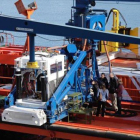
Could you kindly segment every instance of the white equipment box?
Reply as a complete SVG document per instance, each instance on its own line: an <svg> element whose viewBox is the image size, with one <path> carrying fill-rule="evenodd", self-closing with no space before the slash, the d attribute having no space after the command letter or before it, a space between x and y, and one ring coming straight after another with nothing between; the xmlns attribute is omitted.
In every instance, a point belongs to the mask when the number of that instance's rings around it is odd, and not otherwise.
<svg viewBox="0 0 140 140"><path fill-rule="evenodd" d="M47 118L45 113L44 113L43 109L35 109L25 108L14 106L12 106L4 110L4 112L2 114L2 121L16 123L31 125L40 126L46 123L47 122Z"/></svg>
<svg viewBox="0 0 140 140"><path fill-rule="evenodd" d="M53 81L51 80L56 80L56 79L64 76L64 61L65 55L57 54L51 56L51 54L43 52L35 52L35 60L38 62L39 68L40 69L43 71L47 71L48 82ZM20 57L16 59L15 60L15 68L27 68L27 63L29 60L29 56L23 56L21 57Z"/></svg>

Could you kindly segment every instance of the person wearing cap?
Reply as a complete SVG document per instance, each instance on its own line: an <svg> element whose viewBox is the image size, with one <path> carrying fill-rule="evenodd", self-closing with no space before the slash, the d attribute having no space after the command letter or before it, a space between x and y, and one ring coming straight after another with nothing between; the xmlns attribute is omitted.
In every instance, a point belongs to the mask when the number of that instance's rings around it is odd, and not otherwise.
<svg viewBox="0 0 140 140"><path fill-rule="evenodd" d="M100 110L102 107L102 111L101 116L104 117L105 109L105 105L108 98L109 92L107 88L106 90L106 85L104 84L103 83L100 90L99 88L99 91L97 95L98 99L98 104L96 116L99 116Z"/></svg>
<svg viewBox="0 0 140 140"><path fill-rule="evenodd" d="M122 97L123 87L122 83L123 85L122 79L118 79L118 86L116 90L117 94L117 102L118 110L117 114L121 115L121 103Z"/></svg>

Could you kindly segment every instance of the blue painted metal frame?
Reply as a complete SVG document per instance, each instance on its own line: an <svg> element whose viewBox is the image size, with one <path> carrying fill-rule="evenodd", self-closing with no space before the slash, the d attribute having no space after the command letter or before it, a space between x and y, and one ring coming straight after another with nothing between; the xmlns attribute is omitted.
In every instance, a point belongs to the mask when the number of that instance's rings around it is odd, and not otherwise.
<svg viewBox="0 0 140 140"><path fill-rule="evenodd" d="M78 74L77 76L77 71L75 71L75 82L74 86L75 88L75 92L77 92L77 84L78 76L77 78Z"/></svg>
<svg viewBox="0 0 140 140"><path fill-rule="evenodd" d="M29 44L30 50L29 49L30 53L30 58L29 62L35 62L35 46L34 48L35 44L35 35L33 34L28 33L30 40L30 46Z"/></svg>
<svg viewBox="0 0 140 140"><path fill-rule="evenodd" d="M94 0L97 1L109 1L122 2L140 2L140 0Z"/></svg>
<svg viewBox="0 0 140 140"><path fill-rule="evenodd" d="M16 86L15 86L12 91L11 91L7 97L5 97L5 103L4 108L7 108L13 105L14 105L16 98L15 99L16 91Z"/></svg>
<svg viewBox="0 0 140 140"><path fill-rule="evenodd" d="M63 36L75 38L85 38L90 39L101 40L119 42L135 44L140 44L140 38L138 37L131 36L119 34L111 33L109 33L102 31L93 30L84 28L68 26L69 25L61 25L45 23L33 21L29 20L12 18L10 17L0 16L0 24L1 22L0 30L12 31L28 33L35 34L46 34L50 35ZM9 25L10 22L10 27Z"/></svg>
<svg viewBox="0 0 140 140"><path fill-rule="evenodd" d="M100 14L102 13L98 14L93 14L87 15L86 19L87 23L87 27L91 29L96 30L105 31L105 21L106 13L102 12L104 13ZM92 58L92 65L93 79L95 80L99 78L98 63L97 65L96 54L97 42L98 44L99 40L94 40L96 39L92 40L91 44L92 46L92 55L93 53ZM103 10L98 10L99 12ZM90 43L90 40L89 41Z"/></svg>
<svg viewBox="0 0 140 140"><path fill-rule="evenodd" d="M86 16L87 23L88 21L89 23L89 28L92 29L93 29L93 25L96 23L97 23L96 27L94 29L96 30L105 31L105 19L106 15L104 13L102 14L94 14L93 16L93 14ZM101 23L102 25L102 27L100 27L98 23Z"/></svg>
<svg viewBox="0 0 140 140"><path fill-rule="evenodd" d="M59 110L60 110L59 108L63 107L60 105L62 101L62 100L65 96L70 90L74 84L75 80L75 72L77 72L77 69L78 71L80 64L81 66L81 63L86 56L88 54L84 51L81 51L78 57L77 58L77 59L71 67L67 74L64 78L62 82L61 82L59 86L53 95L50 99L51 100L47 101L46 106L50 108L50 110L47 110L47 115L49 116L50 120L50 122L52 122L56 121L57 115L55 115L56 111L57 113L59 112L59 116L60 115L62 115L61 118L63 115L61 114L68 114L63 112L68 112L66 111L68 110L65 110L61 112L58 111Z"/></svg>
<svg viewBox="0 0 140 140"><path fill-rule="evenodd" d="M88 99L87 98L90 92L89 88L90 90L90 70L89 69L85 69L85 79L86 77L85 81L86 89L85 99L87 102Z"/></svg>

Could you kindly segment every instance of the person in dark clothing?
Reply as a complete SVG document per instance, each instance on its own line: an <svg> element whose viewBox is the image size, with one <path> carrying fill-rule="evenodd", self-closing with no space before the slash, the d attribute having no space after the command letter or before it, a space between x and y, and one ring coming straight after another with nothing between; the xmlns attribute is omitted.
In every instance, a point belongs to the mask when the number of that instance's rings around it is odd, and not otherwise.
<svg viewBox="0 0 140 140"><path fill-rule="evenodd" d="M113 109L117 112L118 111L117 102L117 96L116 92L117 86L117 82L116 78L115 78L113 73L110 73L110 80L109 87L109 91L110 101L111 99Z"/></svg>
<svg viewBox="0 0 140 140"><path fill-rule="evenodd" d="M93 107L93 103L91 102L85 102L83 105L84 108L92 108Z"/></svg>
<svg viewBox="0 0 140 140"><path fill-rule="evenodd" d="M93 80L92 82L92 86L90 90L90 94L92 94L93 95L93 101L97 101L97 93L98 93L99 87L97 82ZM93 94L92 93L93 93Z"/></svg>
<svg viewBox="0 0 140 140"><path fill-rule="evenodd" d="M91 81L92 87L90 89L90 94L92 98L92 101L88 102L85 102L83 105L84 108L92 108L93 106L94 100L96 103L97 99L98 87L98 83L94 80Z"/></svg>
<svg viewBox="0 0 140 140"><path fill-rule="evenodd" d="M106 87L104 83L101 87L101 89L99 89L99 91L97 95L98 99L99 97L97 111L96 116L99 116L100 110L102 107L102 111L101 116L104 117L105 109L105 105L108 98L109 92L107 88L106 90Z"/></svg>
<svg viewBox="0 0 140 140"><path fill-rule="evenodd" d="M103 82L108 90L108 81L105 75L105 73L102 73L100 79L99 77L99 82L100 88L102 84L103 84Z"/></svg>
<svg viewBox="0 0 140 140"><path fill-rule="evenodd" d="M116 92L117 90L117 102L118 110L117 114L121 115L121 103L122 97L123 87L122 83L123 84L121 79L118 79L118 86Z"/></svg>

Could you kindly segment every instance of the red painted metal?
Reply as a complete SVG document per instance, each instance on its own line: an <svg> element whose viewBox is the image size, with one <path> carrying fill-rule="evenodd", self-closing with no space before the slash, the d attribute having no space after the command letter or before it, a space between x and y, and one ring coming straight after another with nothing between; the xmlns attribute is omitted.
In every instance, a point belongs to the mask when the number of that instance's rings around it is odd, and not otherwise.
<svg viewBox="0 0 140 140"><path fill-rule="evenodd" d="M0 76L0 79L15 79L12 77L6 77Z"/></svg>
<svg viewBox="0 0 140 140"><path fill-rule="evenodd" d="M140 60L136 59L127 59L123 58L125 59L121 58L117 58L112 60L111 61L112 66L116 67L120 67L131 68L137 68L136 62L137 64L138 62L139 64ZM108 64L108 62L107 62L101 65L107 66Z"/></svg>
<svg viewBox="0 0 140 140"><path fill-rule="evenodd" d="M108 51L106 44L107 45L106 41L103 41L104 46L108 60L109 66L109 72L112 73L112 70L111 63Z"/></svg>
<svg viewBox="0 0 140 140"><path fill-rule="evenodd" d="M15 59L22 56L22 55L25 51L29 51L29 37L27 37L26 42L24 46L22 45L15 45L14 42L14 38L12 34L6 33L1 33L1 34L6 36L6 41L5 46L1 46L0 49L0 84L1 86L7 84L12 84L14 79L13 77L14 71L14 59ZM0 91L0 95L8 96L7 95L9 94L10 90L4 89L1 88ZM45 47L36 46L35 49L36 51L44 49L47 50L47 48ZM13 40L13 42L11 43L8 42L8 38L9 34Z"/></svg>
<svg viewBox="0 0 140 140"><path fill-rule="evenodd" d="M117 75L118 78L122 79L123 83L123 85L125 89L133 101L139 101L140 103L140 94L139 93L140 89L137 89L133 82L132 81L129 76L123 75Z"/></svg>
<svg viewBox="0 0 140 140"><path fill-rule="evenodd" d="M10 90L6 89L0 89L0 95L5 96L7 96L10 92Z"/></svg>
<svg viewBox="0 0 140 140"><path fill-rule="evenodd" d="M128 125L124 125L124 122L122 125L119 121L119 123L114 123L114 118L113 120L113 124L114 124L113 126L111 121L108 120L112 120L110 118L106 119L105 117L105 119L102 117L94 117L94 120L91 125L84 124L74 123L61 122L57 122L54 124L61 125L62 125L66 127L74 127L76 129L77 127L77 129L81 128L82 129L95 130L106 131L110 131L120 133L131 134L136 135L140 135L140 129L139 125L134 125L128 124L130 125L128 129ZM99 121L102 121L102 123L99 123Z"/></svg>
<svg viewBox="0 0 140 140"><path fill-rule="evenodd" d="M140 136L140 114L136 115L138 116L130 117L125 117L119 118L107 116L103 117L100 117L92 116L92 120L91 124L83 124L79 123L81 118L82 119L83 119L81 115L79 115L79 118L77 123L61 122L57 122L54 124L51 125L54 126L60 126L68 128L73 128L76 130L84 130L95 131L93 130L99 131L105 133L109 131L110 132L120 133L125 134L131 135ZM33 127L27 126L3 123L1 121L0 126L0 130L4 130L18 132L29 134L39 135L46 136L52 138L58 138L76 140L78 139L83 140L87 139L90 140L96 139L99 140L104 140L109 138L104 138L89 136L81 134L75 134L67 132L64 132L52 130L46 130L42 128L37 127ZM0 112L2 113L2 109L1 108Z"/></svg>
<svg viewBox="0 0 140 140"><path fill-rule="evenodd" d="M11 83L12 85L14 78L13 79L14 70L14 59L18 58L18 57L22 56L22 55L24 51L24 46L18 45L11 45L4 47L0 47L0 56L1 54L0 61L0 84L1 86L7 84ZM9 94L10 90L4 89L0 89L0 95L8 96L7 95ZM36 51L42 49L48 49L45 47L37 47L39 46L35 47L35 49Z"/></svg>
<svg viewBox="0 0 140 140"><path fill-rule="evenodd" d="M132 102L126 101L128 102L125 101L123 101L121 102L122 108L127 109L134 110L138 112L140 112L140 103ZM106 101L110 104L112 102L109 100ZM136 97L134 96L134 98L138 98ZM140 98L139 99L140 101ZM139 119L140 119L140 118L139 117Z"/></svg>

